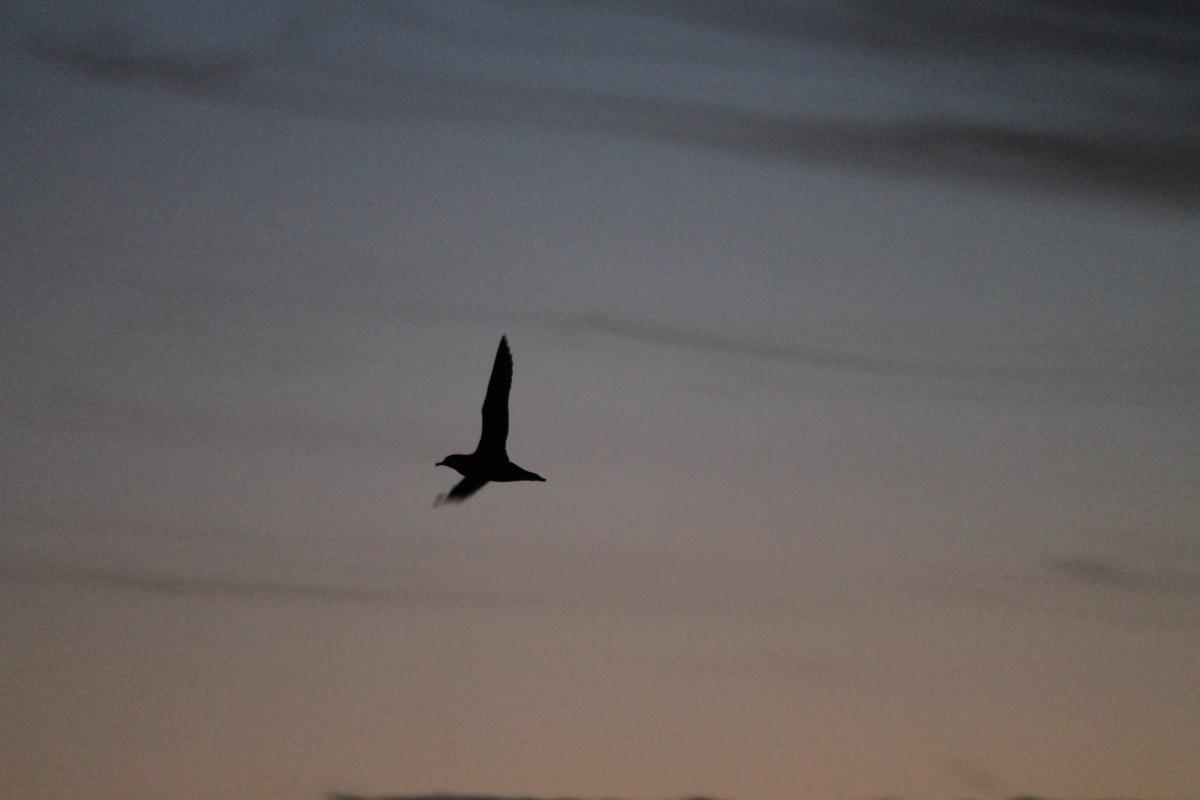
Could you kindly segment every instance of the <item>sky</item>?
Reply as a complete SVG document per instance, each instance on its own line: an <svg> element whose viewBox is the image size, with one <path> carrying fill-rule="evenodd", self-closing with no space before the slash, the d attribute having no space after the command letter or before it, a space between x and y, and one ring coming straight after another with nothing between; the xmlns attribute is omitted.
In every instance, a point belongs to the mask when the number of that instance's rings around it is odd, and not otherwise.
<svg viewBox="0 0 1200 800"><path fill-rule="evenodd" d="M449 792L532 796L789 798L1200 797L1200 135L1200 16L1177 3L988 2L366 2L13 3L0 12L0 592L0 794L17 798L285 798ZM502 333L514 351L509 455L547 483L490 484L461 506L432 506L459 477L434 462L474 447L489 369Z"/></svg>

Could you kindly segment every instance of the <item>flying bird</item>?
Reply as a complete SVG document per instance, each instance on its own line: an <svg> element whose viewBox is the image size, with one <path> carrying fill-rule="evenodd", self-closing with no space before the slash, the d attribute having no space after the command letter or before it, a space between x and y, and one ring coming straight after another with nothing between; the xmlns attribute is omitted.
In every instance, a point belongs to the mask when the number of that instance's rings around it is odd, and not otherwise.
<svg viewBox="0 0 1200 800"><path fill-rule="evenodd" d="M448 493L438 495L434 506L447 502L460 502L477 491L488 482L545 481L541 476L523 469L510 461L506 451L506 443L508 432L508 402L511 385L513 363L506 337L501 336L482 408L482 427L479 442L473 453L449 455L435 465L451 467L464 477Z"/></svg>

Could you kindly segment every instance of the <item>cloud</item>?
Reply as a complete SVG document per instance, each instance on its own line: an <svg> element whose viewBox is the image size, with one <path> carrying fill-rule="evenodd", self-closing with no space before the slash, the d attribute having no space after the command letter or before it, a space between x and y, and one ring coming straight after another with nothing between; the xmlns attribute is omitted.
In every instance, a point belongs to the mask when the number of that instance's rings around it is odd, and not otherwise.
<svg viewBox="0 0 1200 800"><path fill-rule="evenodd" d="M525 125L610 137L639 139L712 149L758 159L820 163L906 175L978 180L996 185L1119 197L1191 209L1200 204L1200 133L1195 125L1156 125L1115 129L1050 129L982 113L963 119L936 110L917 116L878 113L875 117L820 117L733 108L725 105L628 96L604 90L550 88L519 80L508 82L437 77L423 65L397 70L360 53L357 62L325 60L298 51L255 58L225 54L200 57L140 51L126 43L41 39L28 43L28 50L44 60L102 80L140 83L191 96L209 96L248 105L374 121L434 118L470 124ZM751 29L789 30L774 17L787 13L772 5L758 11L719 14L708 5L703 17L735 33ZM942 17L970 26L972 17L929 12L922 19L934 35L951 40L955 31ZM1188 119L1190 106L1174 114L1176 101L1168 97L1158 103L1168 120ZM1004 17L1014 36L1042 29L1025 19ZM1112 25L1093 35L1098 43L1126 35ZM869 42L870 37L849 27L845 35ZM970 58L959 42L958 57ZM1065 42L1081 38L1067 31ZM464 45L451 36L449 47ZM1081 22L1078 30L1094 31Z"/></svg>
<svg viewBox="0 0 1200 800"><path fill-rule="evenodd" d="M388 795L371 797L363 795L349 794L336 792L328 794L326 800L538 800L538 798L526 796L484 795L463 795L447 793L424 795ZM1013 800L1047 800L1034 795L1023 795L1011 798ZM714 798L703 796L690 796L683 800L714 800ZM552 800L570 800L570 798L557 796Z"/></svg>
<svg viewBox="0 0 1200 800"><path fill-rule="evenodd" d="M1190 401L1200 390L1200 374L1185 371L1158 369L1148 365L1129 370L1099 369L1060 364L1025 366L965 362L942 359L910 359L739 338L693 329L629 319L621 319L595 314L546 316L546 323L574 332L611 336L641 343L717 355L737 356L810 368L841 371L871 376L995 383L1010 386L1067 390L1087 398L1157 399L1170 398Z"/></svg>
<svg viewBox="0 0 1200 800"><path fill-rule="evenodd" d="M988 768L976 760L962 757L951 757L946 760L946 768L965 790L979 795L994 796L1005 788L1005 783Z"/></svg>
<svg viewBox="0 0 1200 800"><path fill-rule="evenodd" d="M179 597L202 597L241 600L266 600L307 602L332 605L369 606L510 607L532 605L535 598L524 596L385 587L378 588L221 577L207 577L162 573L137 573L59 564L26 564L22 565L0 565L0 582L102 588Z"/></svg>
<svg viewBox="0 0 1200 800"><path fill-rule="evenodd" d="M991 570L949 578L956 593L989 604L1028 614L1060 616L1107 626L1168 629L1194 629L1200 622L1200 572L1159 569L1152 570L1092 557L1044 558L1027 568L1004 572Z"/></svg>
<svg viewBox="0 0 1200 800"><path fill-rule="evenodd" d="M433 444L400 430L400 423L341 420L317 416L305 419L250 415L239 413L148 406L131 399L98 393L72 385L55 384L14 397L10 396L0 405L16 418L28 421L44 421L62 429L127 439L238 448L278 448L318 453L341 452L369 452L392 457L427 452Z"/></svg>
<svg viewBox="0 0 1200 800"><path fill-rule="evenodd" d="M685 0L665 5L671 14L722 29L789 41L818 39L917 57L942 57L957 60L986 53L1012 58L1051 52L1065 58L1161 68L1193 64L1200 51L1200 40L1193 35L1200 27L1200 13L1189 4L1133 3L1097 3L1084 0L1015 0L1001 5L980 0L937 0L921 3L881 0L846 8L843 4L770 2L743 5Z"/></svg>
<svg viewBox="0 0 1200 800"><path fill-rule="evenodd" d="M80 72L117 81L137 81L171 91L208 94L233 92L248 78L251 64L246 58L231 55L188 58L176 55L141 53L130 50L126 37L117 32L109 38L116 40L76 45L69 45L41 37L32 39L27 46L30 51L41 58L70 67Z"/></svg>
<svg viewBox="0 0 1200 800"><path fill-rule="evenodd" d="M1057 577L1070 583L1093 588L1118 591L1134 594L1194 596L1200 596L1200 573L1167 572L1163 571L1153 572L1141 571L1129 566L1092 558L1058 558L1046 560L1044 566Z"/></svg>
<svg viewBox="0 0 1200 800"><path fill-rule="evenodd" d="M418 317L444 322L485 320L497 325L530 324L579 335L615 338L651 346L874 377L948 381L1064 391L1083 400L1191 400L1200 393L1200 372L1143 361L1130 368L1099 368L1061 363L1026 365L902 357L737 337L702 329L592 312L508 311L480 306L396 301L386 297L316 298L251 287L241 294L220 283L190 279L181 284L187 292L162 288L147 291L139 312L120 321L119 328L156 336L174 332L208 335L220 333L219 313L237 305L245 317L258 320L264 308L277 315L302 310L309 321L316 315L343 316L392 323L399 319ZM318 420L297 421L177 414L98 397L77 388L58 386L47 389L46 409L104 417L113 431L174 430L187 439L209 431L219 440L261 445L296 444L324 447L331 444L393 453L406 447L428 446L379 423L336 424ZM246 335L238 355L251 361L255 370L300 366L314 358L312 344L296 337L281 339L278 347L258 336Z"/></svg>
<svg viewBox="0 0 1200 800"><path fill-rule="evenodd" d="M498 795L463 795L446 793L427 795L400 795L371 797L340 793L332 793L327 796L327 800L539 800L528 796L519 797ZM716 799L704 796L690 796L682 800L714 800ZM552 800L571 800L566 797L557 796Z"/></svg>
<svg viewBox="0 0 1200 800"><path fill-rule="evenodd" d="M1096 372L1056 370L1052 372L930 360L926 361L874 356L848 351L774 344L769 342L729 337L714 333L634 320L619 320L601 315L590 314L563 318L561 324L576 331L608 335L644 343L726 355L747 356L766 360L792 362L812 367L851 371L877 375L972 379L993 378L1016 380L1034 380L1058 377L1097 377Z"/></svg>

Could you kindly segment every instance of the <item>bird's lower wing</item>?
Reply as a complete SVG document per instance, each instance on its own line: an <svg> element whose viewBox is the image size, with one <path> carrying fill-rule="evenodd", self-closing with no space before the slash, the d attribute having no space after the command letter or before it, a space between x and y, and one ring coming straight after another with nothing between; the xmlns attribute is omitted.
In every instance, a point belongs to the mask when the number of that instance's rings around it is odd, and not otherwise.
<svg viewBox="0 0 1200 800"><path fill-rule="evenodd" d="M464 477L461 481L452 488L449 493L439 495L435 501L435 507L448 502L461 502L479 490L488 480L475 477Z"/></svg>

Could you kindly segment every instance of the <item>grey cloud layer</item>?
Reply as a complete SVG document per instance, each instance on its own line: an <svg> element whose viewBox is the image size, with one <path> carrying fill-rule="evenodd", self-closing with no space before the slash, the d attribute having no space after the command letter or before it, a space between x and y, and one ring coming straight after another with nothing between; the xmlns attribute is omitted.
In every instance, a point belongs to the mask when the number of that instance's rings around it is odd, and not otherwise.
<svg viewBox="0 0 1200 800"><path fill-rule="evenodd" d="M1049 25L1050 35L1035 37L1044 27L1037 4L1027 4L1026 13L982 17L925 10L905 28L945 43L963 35L954 52L961 60L974 57L965 45L992 29L1042 50L1082 48L1105 65L1124 52L1136 63L1150 63L1151 74L1172 79L1149 81L1147 90L1130 101L1138 107L1123 110L1124 117L1147 118L1145 127L1043 129L995 115L955 118L935 111L922 117L822 118L736 109L719 105L632 97L609 91L552 89L523 83L438 78L417 68L402 70L375 63L369 53L357 61L325 59L302 52L257 57L224 53L206 58L144 52L125 43L33 39L28 49L43 59L104 80L146 84L184 94L223 98L238 103L375 121L428 117L478 124L513 124L710 148L754 158L820 163L900 174L981 180L992 184L1118 197L1191 209L1200 204L1200 126L1188 123L1195 103L1177 84L1197 77L1186 56L1200 54L1200 48L1168 36L1160 48L1150 46L1159 40L1102 15ZM697 14L732 33L790 30L774 17L791 13L770 5L735 15L705 5ZM843 34L864 47L877 46L869 30L883 23L862 23L852 16L839 19ZM899 22L896 8L886 5L871 12L884 21ZM790 27L810 33L821 28L793 21Z"/></svg>

